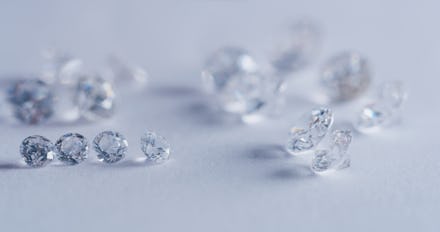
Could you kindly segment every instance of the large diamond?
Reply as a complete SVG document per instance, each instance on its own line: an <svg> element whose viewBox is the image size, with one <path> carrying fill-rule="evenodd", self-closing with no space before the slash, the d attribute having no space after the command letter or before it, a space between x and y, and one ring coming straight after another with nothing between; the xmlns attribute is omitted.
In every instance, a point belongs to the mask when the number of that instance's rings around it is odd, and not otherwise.
<svg viewBox="0 0 440 232"><path fill-rule="evenodd" d="M104 131L96 136L93 142L94 148L98 154L97 156L100 161L107 163L114 163L119 161L124 158L128 148L128 144L127 140L123 135L118 132L112 131Z"/></svg>
<svg viewBox="0 0 440 232"><path fill-rule="evenodd" d="M88 143L87 139L83 136L79 134L75 133L69 133L64 135L58 140L55 145L57 154L57 158L64 163L70 165L74 165L78 164L87 159L88 153Z"/></svg>
<svg viewBox="0 0 440 232"><path fill-rule="evenodd" d="M34 135L24 139L20 147L20 153L24 160L26 164L32 167L41 167L46 165L52 161L55 153L54 150L54 145L46 138L38 135Z"/></svg>
<svg viewBox="0 0 440 232"><path fill-rule="evenodd" d="M37 124L48 119L53 115L53 111L54 103L53 94L51 88L44 82L40 80L34 79L28 80L22 80L15 82L9 90L8 95L8 100L12 105L14 113L17 119L25 123L30 124Z"/></svg>
<svg viewBox="0 0 440 232"><path fill-rule="evenodd" d="M78 107L80 111L81 115L89 119L104 118L112 116L114 112L114 101L115 95L111 83L99 77L85 77L87 78L82 78L78 84L75 98L75 102Z"/></svg>
<svg viewBox="0 0 440 232"><path fill-rule="evenodd" d="M141 149L147 158L147 160L153 161L156 162L162 162L169 159L170 151L170 146L169 144L164 137L161 136L156 134L157 133L147 131L142 137L141 140Z"/></svg>
<svg viewBox="0 0 440 232"><path fill-rule="evenodd" d="M325 64L322 70L321 79L322 85L326 90L330 98L336 101L342 101L349 100L358 96L364 92L369 86L371 79L371 72L367 60L358 53L354 52L344 52L333 57Z"/></svg>

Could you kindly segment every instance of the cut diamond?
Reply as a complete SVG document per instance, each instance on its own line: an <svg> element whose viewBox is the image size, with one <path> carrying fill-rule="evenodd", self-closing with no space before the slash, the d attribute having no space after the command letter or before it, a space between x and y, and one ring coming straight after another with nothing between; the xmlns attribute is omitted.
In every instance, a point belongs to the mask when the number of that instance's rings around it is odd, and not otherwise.
<svg viewBox="0 0 440 232"><path fill-rule="evenodd" d="M87 159L88 155L88 143L87 139L83 136L79 134L75 133L69 133L64 135L57 141L55 145L57 158L64 163L70 165L74 165L78 164Z"/></svg>
<svg viewBox="0 0 440 232"><path fill-rule="evenodd" d="M44 82L40 80L36 79L30 79L28 80L21 80L14 83L10 88L8 92L8 100L12 105L15 117L21 121L27 124L37 124L47 120L53 115L54 99L52 91L50 87Z"/></svg>
<svg viewBox="0 0 440 232"><path fill-rule="evenodd" d="M100 161L107 163L113 163L117 162L121 160L125 157L128 147L128 141L123 135L118 132L112 131L104 131L96 136L93 142L95 151L99 154L97 156Z"/></svg>
<svg viewBox="0 0 440 232"><path fill-rule="evenodd" d="M78 84L75 98L75 102L78 107L80 111L81 115L89 119L93 120L97 118L106 118L112 116L114 112L114 101L115 95L111 83L99 77L85 77L87 78L82 78Z"/></svg>
<svg viewBox="0 0 440 232"><path fill-rule="evenodd" d="M170 146L169 144L164 137L161 136L156 134L157 133L147 131L141 139L141 149L146 156L148 160L156 162L162 162L169 159L170 151Z"/></svg>
<svg viewBox="0 0 440 232"><path fill-rule="evenodd" d="M316 172L321 172L346 168L350 166L350 158L347 152L348 148L351 143L352 139L351 131L347 130L335 130L332 134L330 147L326 149L320 149L315 152L315 155L312 161L311 169Z"/></svg>
<svg viewBox="0 0 440 232"><path fill-rule="evenodd" d="M318 145L321 141L327 134L331 127L333 123L333 114L331 109L326 108L322 107L317 109L312 110L311 113L305 115L296 123L299 124L291 129L289 138L286 147L286 149L289 153L294 154L301 152L310 150Z"/></svg>
<svg viewBox="0 0 440 232"><path fill-rule="evenodd" d="M407 97L407 93L403 86L401 82L396 81L394 82L387 82L383 84L379 87L379 94L376 102L368 104L364 106L359 115L357 121L356 126L359 131L364 132L371 132L376 131L382 128L382 127L391 125L396 122L398 122L401 116L401 112L402 106L405 101Z"/></svg>
<svg viewBox="0 0 440 232"><path fill-rule="evenodd" d="M32 167L42 167L46 165L52 161L55 153L54 150L54 145L46 138L38 135L34 135L24 139L20 147L20 153L26 164Z"/></svg>
<svg viewBox="0 0 440 232"><path fill-rule="evenodd" d="M369 66L368 61L358 53L354 52L344 52L333 57L323 66L321 77L321 82L331 99L337 101L343 101L352 99L365 92L368 88L371 81L371 72Z"/></svg>

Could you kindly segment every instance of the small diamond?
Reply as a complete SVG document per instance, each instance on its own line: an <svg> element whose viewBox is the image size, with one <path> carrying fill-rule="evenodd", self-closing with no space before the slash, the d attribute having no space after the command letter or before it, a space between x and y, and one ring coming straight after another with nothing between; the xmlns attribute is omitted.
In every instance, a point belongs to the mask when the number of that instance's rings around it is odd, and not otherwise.
<svg viewBox="0 0 440 232"><path fill-rule="evenodd" d="M254 59L246 50L236 47L225 47L220 49L208 57L207 61L205 65L204 71L202 71L202 80L207 91L213 93L220 91L226 86L232 76L242 75L248 73L252 73L256 71L257 67L256 63Z"/></svg>
<svg viewBox="0 0 440 232"><path fill-rule="evenodd" d="M294 72L303 68L310 64L315 57L318 52L319 48L321 34L318 26L311 22L301 21L294 24L289 31L289 35L286 37L286 41L281 43L280 44L277 50L275 58L272 62L273 67L281 74L288 74Z"/></svg>
<svg viewBox="0 0 440 232"><path fill-rule="evenodd" d="M286 146L286 150L290 153L293 154L304 151L307 151L313 148L320 143L322 139L326 136L332 125L334 120L332 111L330 109L322 107L322 108L312 110L311 113L307 114L300 119L297 126L291 128L290 135Z"/></svg>
<svg viewBox="0 0 440 232"><path fill-rule="evenodd" d="M327 91L329 95L333 100L342 101L353 99L366 91L369 86L371 79L371 72L367 60L359 54L355 52L345 52L333 57L325 64L322 70L321 81L323 86Z"/></svg>
<svg viewBox="0 0 440 232"><path fill-rule="evenodd" d="M18 81L12 85L8 92L8 101L12 104L14 112L16 118L25 123L30 124L37 124L42 122L50 118L53 114L54 103L54 99L52 91L48 85L44 82L40 80L34 79L29 80L22 80Z"/></svg>
<svg viewBox="0 0 440 232"><path fill-rule="evenodd" d="M376 131L382 128L382 127L391 125L396 122L398 122L401 116L401 112L402 106L407 97L407 93L403 86L401 82L395 81L397 82L389 82L382 84L379 88L379 95L376 102L365 105L359 114L356 126L359 131L364 132L371 132Z"/></svg>
<svg viewBox="0 0 440 232"><path fill-rule="evenodd" d="M322 172L326 171L346 168L350 166L350 158L347 152L348 148L351 143L352 139L351 131L347 130L336 130L332 132L330 148L326 149L320 149L315 152L315 155L312 161L311 169L316 172Z"/></svg>
<svg viewBox="0 0 440 232"><path fill-rule="evenodd" d="M96 136L93 142L94 148L98 154L97 156L100 161L107 163L114 163L119 161L125 157L128 147L128 142L124 136L118 132L112 131L104 131Z"/></svg>
<svg viewBox="0 0 440 232"><path fill-rule="evenodd" d="M89 77L87 78L82 78L78 84L75 98L75 102L78 107L82 115L87 118L92 120L100 117L104 117L104 118L112 116L114 112L114 99L115 97L112 85L110 83L99 77Z"/></svg>
<svg viewBox="0 0 440 232"><path fill-rule="evenodd" d="M78 164L87 159L88 153L88 143L87 139L83 136L79 134L75 133L69 133L64 135L57 141L55 145L57 158L64 163L70 165L74 165Z"/></svg>
<svg viewBox="0 0 440 232"><path fill-rule="evenodd" d="M20 152L26 164L32 167L40 167L44 166L52 161L54 156L54 145L46 138L38 135L34 135L24 139L20 147Z"/></svg>
<svg viewBox="0 0 440 232"><path fill-rule="evenodd" d="M170 146L166 139L161 136L156 134L157 133L147 131L141 139L141 150L143 151L147 158L147 160L158 162L162 162L166 160L168 160L170 153Z"/></svg>

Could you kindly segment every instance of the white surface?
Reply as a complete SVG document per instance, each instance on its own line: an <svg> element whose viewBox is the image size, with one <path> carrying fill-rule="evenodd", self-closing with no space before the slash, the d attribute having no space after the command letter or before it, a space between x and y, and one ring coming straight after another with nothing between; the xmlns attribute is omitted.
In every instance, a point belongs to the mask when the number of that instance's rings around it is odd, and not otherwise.
<svg viewBox="0 0 440 232"><path fill-rule="evenodd" d="M403 1L321 1L250 2L178 1L171 3L122 2L118 3L80 1L63 2L57 1L3 1L0 5L0 71L1 75L37 72L41 66L40 49L52 46L69 51L84 59L93 67L109 53L116 53L129 60L147 67L152 77L147 91L121 94L117 116L111 120L100 123L83 125L16 126L3 123L0 127L0 231L170 231L302 231L306 230L373 231L438 231L440 159L438 153L439 108L440 40L438 5L433 1L407 3ZM340 50L355 49L367 55L373 63L376 81L398 79L404 80L410 89L404 124L377 135L356 137L352 148L352 168L324 177L311 175L301 158L287 158L277 148L285 142L288 127L298 115L313 106L310 100L299 97L304 82L315 89L316 66L289 83L290 99L285 114L279 119L248 126L222 120L210 111L199 88L199 69L206 52L228 43L243 45L261 56L277 41L285 25L304 15L321 22L326 30L321 60ZM105 166L92 161L75 167L51 166L40 169L24 169L17 166L19 144L24 137L33 134L42 134L54 140L65 132L74 131L85 134L90 140L103 129L117 129L129 138L129 159L117 166ZM161 166L146 166L133 160L142 156L137 142L145 128L153 129L168 138L173 148L171 161ZM338 122L342 123L359 107L354 104L334 106Z"/></svg>

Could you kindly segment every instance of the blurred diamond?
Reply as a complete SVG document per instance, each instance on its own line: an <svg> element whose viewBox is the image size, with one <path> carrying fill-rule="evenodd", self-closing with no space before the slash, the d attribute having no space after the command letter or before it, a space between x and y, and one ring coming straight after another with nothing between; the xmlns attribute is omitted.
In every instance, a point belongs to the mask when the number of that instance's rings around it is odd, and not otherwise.
<svg viewBox="0 0 440 232"><path fill-rule="evenodd" d="M284 75L294 72L303 68L310 64L316 56L319 50L321 33L319 27L315 24L309 21L301 21L294 24L290 29L287 37L284 42L280 43L273 61L272 62L273 67L276 69L277 73Z"/></svg>
<svg viewBox="0 0 440 232"><path fill-rule="evenodd" d="M15 117L21 121L27 124L37 124L46 120L53 115L54 99L52 91L50 87L44 82L40 80L34 79L30 79L28 80L21 80L14 83L10 88L8 92L8 100L12 105Z"/></svg>
<svg viewBox="0 0 440 232"><path fill-rule="evenodd" d="M130 88L135 87L144 87L148 80L148 75L147 71L143 68L139 66L135 66L129 65L124 62L116 56L110 56L107 61L108 65L108 69L106 74L110 80L118 86L129 86Z"/></svg>
<svg viewBox="0 0 440 232"><path fill-rule="evenodd" d="M74 57L66 53L62 53L53 49L49 49L44 51L43 55L46 61L41 77L48 83L53 84L58 84L67 85L71 86L76 84L81 76L84 74L84 64L82 60Z"/></svg>
<svg viewBox="0 0 440 232"><path fill-rule="evenodd" d="M54 145L46 138L38 135L34 135L24 139L20 147L20 153L26 164L32 167L42 167L46 165L52 161L55 153L54 150Z"/></svg>
<svg viewBox="0 0 440 232"><path fill-rule="evenodd" d="M147 160L157 162L159 163L168 160L170 155L170 146L169 144L164 137L160 136L153 132L148 131L142 136L141 141L141 149L147 158Z"/></svg>
<svg viewBox="0 0 440 232"><path fill-rule="evenodd" d="M321 75L321 82L327 93L332 100L339 101L343 101L352 99L363 93L368 89L371 79L371 71L367 60L358 53L354 52L345 52L332 57L324 66Z"/></svg>
<svg viewBox="0 0 440 232"><path fill-rule="evenodd" d="M75 98L74 102L77 105L82 116L92 120L99 118L107 118L113 115L114 111L114 101L115 95L111 83L105 80L100 77L94 77L90 76L81 79L77 86Z"/></svg>

